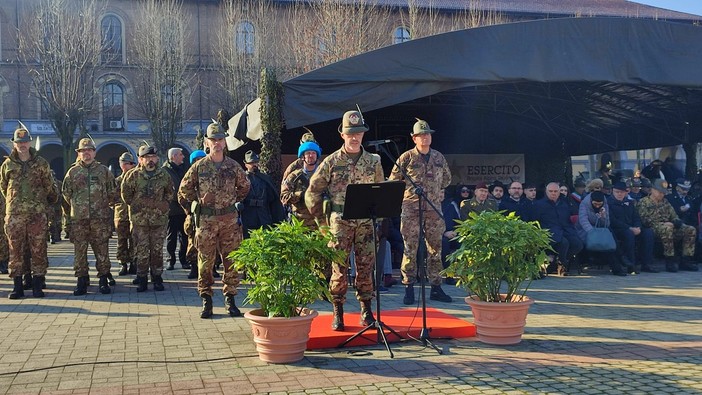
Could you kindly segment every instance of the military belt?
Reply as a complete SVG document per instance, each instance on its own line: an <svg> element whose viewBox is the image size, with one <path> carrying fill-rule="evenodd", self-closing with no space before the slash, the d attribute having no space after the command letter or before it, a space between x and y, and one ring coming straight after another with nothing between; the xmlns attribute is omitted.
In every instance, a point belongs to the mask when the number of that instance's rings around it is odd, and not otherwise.
<svg viewBox="0 0 702 395"><path fill-rule="evenodd" d="M344 205L342 204L336 204L332 203L331 206L333 212L342 213L343 213L344 209Z"/></svg>
<svg viewBox="0 0 702 395"><path fill-rule="evenodd" d="M232 205L227 207L219 209L214 209L205 207L201 207L200 209L200 213L201 215L212 216L218 216L228 214L236 211L236 205Z"/></svg>

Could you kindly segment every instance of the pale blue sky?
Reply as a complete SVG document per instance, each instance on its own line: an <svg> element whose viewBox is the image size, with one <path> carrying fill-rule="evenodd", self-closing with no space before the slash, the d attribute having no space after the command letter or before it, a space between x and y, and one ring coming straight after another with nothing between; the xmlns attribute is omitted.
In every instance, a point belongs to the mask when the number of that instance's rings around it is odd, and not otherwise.
<svg viewBox="0 0 702 395"><path fill-rule="evenodd" d="M683 12L698 15L702 15L702 0L636 0L635 2L654 6L671 10Z"/></svg>

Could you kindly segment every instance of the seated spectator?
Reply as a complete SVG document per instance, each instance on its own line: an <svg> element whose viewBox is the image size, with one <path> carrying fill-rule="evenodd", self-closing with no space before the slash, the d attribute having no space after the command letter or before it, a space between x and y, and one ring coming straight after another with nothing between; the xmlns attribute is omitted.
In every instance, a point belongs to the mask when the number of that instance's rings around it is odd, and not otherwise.
<svg viewBox="0 0 702 395"><path fill-rule="evenodd" d="M629 199L626 186L624 182L618 182L613 185L613 194L608 199L608 204L610 208L610 228L618 242L619 253L625 266L635 266L635 272L644 272L657 273L658 271L652 267L653 259L653 250L654 238L653 231L649 228L643 227L635 201ZM636 259L635 248L635 241L639 239L639 259Z"/></svg>
<svg viewBox="0 0 702 395"><path fill-rule="evenodd" d="M594 191L601 191L603 187L603 182L600 178L596 178L591 180L587 183L585 190L585 195L586 195Z"/></svg>
<svg viewBox="0 0 702 395"><path fill-rule="evenodd" d="M524 193L524 197L530 202L534 203L536 200L537 191L536 190L536 184L532 183L524 183L523 187Z"/></svg>
<svg viewBox="0 0 702 395"><path fill-rule="evenodd" d="M561 195L565 198L567 198L569 193L569 189L566 183L562 182L560 183L559 184L559 191Z"/></svg>
<svg viewBox="0 0 702 395"><path fill-rule="evenodd" d="M491 196L496 202L498 206L503 198L504 194L504 184L498 180L495 180L489 188L489 192Z"/></svg>
<svg viewBox="0 0 702 395"><path fill-rule="evenodd" d="M553 249L557 252L556 271L559 275L566 275L575 255L579 253L583 248L583 244L578 236L570 219L570 211L567 202L560 198L559 185L555 182L550 182L546 188L546 197L539 200L534 204L534 219L540 223L541 227L551 232L552 244Z"/></svg>
<svg viewBox="0 0 702 395"><path fill-rule="evenodd" d="M643 197L645 196L642 191L642 179L637 177L636 177L631 180L631 187L629 192L628 195L629 198L637 202Z"/></svg>
<svg viewBox="0 0 702 395"><path fill-rule="evenodd" d="M533 204L522 195L523 190L522 183L515 181L509 185L507 197L503 198L499 206L499 210L505 210L506 214L513 212L523 220L528 222L532 220L532 212Z"/></svg>
<svg viewBox="0 0 702 395"><path fill-rule="evenodd" d="M682 219L685 224L696 228L698 225L699 201L696 201L690 198L688 194L691 187L691 182L682 178L677 180L674 191L666 196L666 199L670 202L679 218Z"/></svg>
<svg viewBox="0 0 702 395"><path fill-rule="evenodd" d="M486 210L497 210L497 204L495 200L489 197L489 193L488 188L485 182L477 183L475 190L475 196L470 199L461 201L460 206L461 219L466 220L470 212L474 212L479 213Z"/></svg>
<svg viewBox="0 0 702 395"><path fill-rule="evenodd" d="M594 191L585 197L580 206L578 222L576 224L576 229L581 241L585 243L588 233L596 227L606 228L610 228L609 208L605 199L604 193L600 191ZM615 251L609 252L594 252L589 252L594 258L604 260L609 266L614 275L622 276L626 276L627 272L634 272L633 262L630 267L623 268L619 262Z"/></svg>
<svg viewBox="0 0 702 395"><path fill-rule="evenodd" d="M574 191L569 194L568 199L571 215L578 215L579 207L580 204L585 195L586 183L582 178L579 178L574 181Z"/></svg>
<svg viewBox="0 0 702 395"><path fill-rule="evenodd" d="M641 199L637 205L643 226L652 228L656 238L662 242L666 264L666 271L675 272L679 270L697 271L698 267L693 259L695 248L696 231L694 227L685 224L677 215L674 209L665 197L668 193L668 183L662 179L656 179L651 190L651 195ZM676 257L674 243L678 240L682 240L681 256Z"/></svg>

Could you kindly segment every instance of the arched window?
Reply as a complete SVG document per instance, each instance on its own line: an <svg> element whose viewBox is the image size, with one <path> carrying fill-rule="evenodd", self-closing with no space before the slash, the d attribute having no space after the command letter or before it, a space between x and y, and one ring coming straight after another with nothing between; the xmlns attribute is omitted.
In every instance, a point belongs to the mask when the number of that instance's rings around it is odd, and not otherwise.
<svg viewBox="0 0 702 395"><path fill-rule="evenodd" d="M114 15L106 15L102 20L101 27L102 53L102 61L106 63L123 63L123 54L123 36L122 21Z"/></svg>
<svg viewBox="0 0 702 395"><path fill-rule="evenodd" d="M396 44L405 42L411 40L411 37L409 29L405 27L398 27L394 30L393 37L393 44Z"/></svg>
<svg viewBox="0 0 702 395"><path fill-rule="evenodd" d="M102 94L103 130L124 130L124 90L120 83L114 82L107 82L103 87Z"/></svg>
<svg viewBox="0 0 702 395"><path fill-rule="evenodd" d="M253 24L247 21L243 21L238 24L236 32L236 47L238 52L242 54L249 55L253 55L255 48L255 30Z"/></svg>

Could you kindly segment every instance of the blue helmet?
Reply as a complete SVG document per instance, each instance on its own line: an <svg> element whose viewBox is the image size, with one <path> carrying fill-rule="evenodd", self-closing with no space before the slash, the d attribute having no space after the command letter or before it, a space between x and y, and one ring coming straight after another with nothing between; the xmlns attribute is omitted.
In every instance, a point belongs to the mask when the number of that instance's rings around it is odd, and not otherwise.
<svg viewBox="0 0 702 395"><path fill-rule="evenodd" d="M308 151L315 151L317 154L318 158L321 157L321 149L317 143L313 141L307 141L300 145L300 146L298 150L298 158L302 158L305 152Z"/></svg>
<svg viewBox="0 0 702 395"><path fill-rule="evenodd" d="M202 150L194 150L190 155L190 161L191 165L193 163L198 159L202 158L206 156L206 153Z"/></svg>

